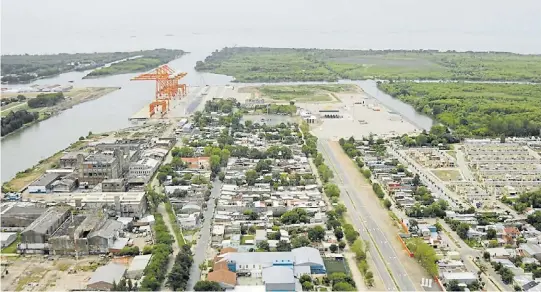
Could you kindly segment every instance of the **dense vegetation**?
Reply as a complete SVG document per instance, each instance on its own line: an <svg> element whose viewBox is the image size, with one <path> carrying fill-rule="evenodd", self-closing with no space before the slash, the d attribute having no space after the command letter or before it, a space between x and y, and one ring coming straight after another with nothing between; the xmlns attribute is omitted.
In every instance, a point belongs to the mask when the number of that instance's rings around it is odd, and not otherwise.
<svg viewBox="0 0 541 292"><path fill-rule="evenodd" d="M139 55L141 57L112 64L107 67L103 67L92 71L84 77L98 77L119 74L126 73L147 71L169 62L177 58L185 52L180 50L158 49L148 51L142 51Z"/></svg>
<svg viewBox="0 0 541 292"><path fill-rule="evenodd" d="M522 213L528 208L531 207L535 209L541 208L541 189L533 191L524 193L514 200L510 200L505 195L502 199L502 202L513 205L513 207L517 212ZM541 229L541 220L538 222L540 231ZM534 224L533 222L529 224Z"/></svg>
<svg viewBox="0 0 541 292"><path fill-rule="evenodd" d="M162 283L165 278L167 270L167 264L169 261L169 256L172 252L172 248L173 238L166 227L165 222L161 214L156 213L154 214L155 222L153 229L156 243L152 249L152 256L150 261L144 271L144 277L141 284L141 289L156 291L160 289Z"/></svg>
<svg viewBox="0 0 541 292"><path fill-rule="evenodd" d="M438 259L435 252L434 248L427 243L425 243L422 239L418 238L413 238L408 241L407 246L410 251L414 254L414 256L425 269L429 274L431 276L436 278L439 274L439 268L437 264Z"/></svg>
<svg viewBox="0 0 541 292"><path fill-rule="evenodd" d="M450 127L455 135L459 136L527 136L538 135L541 127L541 86L526 84L482 84L460 83L434 83L396 82L394 83L380 83L379 88L397 98L414 106L416 110L435 117L438 121Z"/></svg>
<svg viewBox="0 0 541 292"><path fill-rule="evenodd" d="M274 82L297 81L337 81L338 77L335 73L326 68L323 63L319 63L310 58L309 50L289 49L249 48L237 48L225 48L219 51L216 51L206 58L204 62L198 61L194 69L201 71L207 71L220 74L224 74L233 76L237 82Z"/></svg>
<svg viewBox="0 0 541 292"><path fill-rule="evenodd" d="M136 51L132 52L89 53L67 54L41 55L5 55L1 56L1 62L2 82L16 83L25 82L29 82L38 78L47 77L75 70L79 71L88 70L100 67L108 63L145 54L153 51Z"/></svg>
<svg viewBox="0 0 541 292"><path fill-rule="evenodd" d="M168 277L167 285L175 291L184 291L190 276L190 269L193 263L193 255L189 245L183 245L181 249L175 258L175 262L171 271Z"/></svg>
<svg viewBox="0 0 541 292"><path fill-rule="evenodd" d="M18 110L20 111L12 112L14 111L9 112L7 116L1 118L1 136L4 136L22 127L24 124L32 122L39 118L39 113L35 112L29 112L26 110Z"/></svg>
<svg viewBox="0 0 541 292"><path fill-rule="evenodd" d="M37 108L54 106L55 105L59 102L65 99L65 98L62 92L58 92L60 93L52 93L40 94L38 95L34 98L28 99L27 103L29 108Z"/></svg>
<svg viewBox="0 0 541 292"><path fill-rule="evenodd" d="M255 48L238 47L232 48L225 48L219 51L215 51L203 61L197 62L195 69L234 76L238 82L318 81L334 81L340 78L344 79L429 80L480 80L503 81L520 81L541 82L541 55L523 55L510 53L490 52L457 52L453 51L441 52L430 50L333 50L311 49Z"/></svg>

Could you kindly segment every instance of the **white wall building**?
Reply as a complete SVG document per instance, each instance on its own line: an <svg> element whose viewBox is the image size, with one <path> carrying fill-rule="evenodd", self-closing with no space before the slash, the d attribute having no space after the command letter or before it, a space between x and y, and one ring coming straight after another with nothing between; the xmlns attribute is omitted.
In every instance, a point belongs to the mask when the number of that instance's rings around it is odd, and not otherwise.
<svg viewBox="0 0 541 292"><path fill-rule="evenodd" d="M159 165L159 161L151 158L145 158L137 162L130 164L129 171L129 176L132 177L144 177L151 176L155 172Z"/></svg>

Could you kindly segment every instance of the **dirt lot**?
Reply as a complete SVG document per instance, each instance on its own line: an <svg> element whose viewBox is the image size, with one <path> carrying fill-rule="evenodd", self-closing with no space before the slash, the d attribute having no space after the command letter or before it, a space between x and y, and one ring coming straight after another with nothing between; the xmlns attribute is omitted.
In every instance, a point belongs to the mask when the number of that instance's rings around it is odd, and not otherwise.
<svg viewBox="0 0 541 292"><path fill-rule="evenodd" d="M443 181L458 181L463 179L461 174L459 170L457 169L453 169L439 170L433 169L435 170L431 170L435 175Z"/></svg>
<svg viewBox="0 0 541 292"><path fill-rule="evenodd" d="M105 262L97 256L87 256L80 258L78 262L73 258L68 257L62 258L46 258L42 255L2 258L2 264L8 264L7 270L9 274L5 275L1 282L2 287L2 291L67 291L73 289L84 289L88 280L91 276L94 270Z"/></svg>

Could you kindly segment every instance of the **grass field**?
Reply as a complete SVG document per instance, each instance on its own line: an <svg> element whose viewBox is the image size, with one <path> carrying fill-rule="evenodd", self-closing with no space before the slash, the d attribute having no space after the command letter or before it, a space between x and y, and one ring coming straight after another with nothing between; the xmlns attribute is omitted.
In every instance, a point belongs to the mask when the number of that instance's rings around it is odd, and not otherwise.
<svg viewBox="0 0 541 292"><path fill-rule="evenodd" d="M305 102L314 101L312 102L327 101L333 101L334 99L331 93L354 92L357 90L356 85L346 84L323 84L321 85L293 85L289 86L275 85L268 85L257 87L252 87L242 88L242 92L250 92L259 95L264 98L280 102L290 101Z"/></svg>
<svg viewBox="0 0 541 292"><path fill-rule="evenodd" d="M347 264L344 259L344 261L340 261L332 259L327 258L323 258L326 270L328 275L338 272L348 274L350 273L349 268L348 269Z"/></svg>
<svg viewBox="0 0 541 292"><path fill-rule="evenodd" d="M211 72L233 76L240 82L314 81L345 79L429 80L518 81L541 82L541 55L524 55L509 53L481 52L457 52L451 51L445 52L422 50L413 51L401 50L341 50L258 48L235 47L222 49L207 57L204 62L200 61L196 63L196 70Z"/></svg>
<svg viewBox="0 0 541 292"><path fill-rule="evenodd" d="M459 170L431 170L435 175L443 181L455 181L462 180L462 176Z"/></svg>
<svg viewBox="0 0 541 292"><path fill-rule="evenodd" d="M245 235L241 236L241 244L245 244L246 240L252 240L254 239L254 235Z"/></svg>

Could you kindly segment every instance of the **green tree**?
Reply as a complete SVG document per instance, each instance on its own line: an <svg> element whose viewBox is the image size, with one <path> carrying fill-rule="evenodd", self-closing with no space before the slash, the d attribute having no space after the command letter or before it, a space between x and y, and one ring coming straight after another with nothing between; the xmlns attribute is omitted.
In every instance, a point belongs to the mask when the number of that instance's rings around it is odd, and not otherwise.
<svg viewBox="0 0 541 292"><path fill-rule="evenodd" d="M212 155L210 158L210 163L211 171L215 174L217 174L220 170L221 164L221 160L220 156L216 155Z"/></svg>
<svg viewBox="0 0 541 292"><path fill-rule="evenodd" d="M342 228L338 227L334 229L334 235L335 235L338 241L340 241L344 236L344 234Z"/></svg>
<svg viewBox="0 0 541 292"><path fill-rule="evenodd" d="M470 226L466 223L460 223L457 227L456 231L460 238L462 239L466 239L467 237L468 231Z"/></svg>
<svg viewBox="0 0 541 292"><path fill-rule="evenodd" d="M463 291L463 290L459 285L458 281L456 280L450 280L446 285L446 290L449 291L453 291L451 292L458 291Z"/></svg>
<svg viewBox="0 0 541 292"><path fill-rule="evenodd" d="M261 250L268 251L270 251L270 247L268 242L266 241L262 241L257 243L257 248Z"/></svg>
<svg viewBox="0 0 541 292"><path fill-rule="evenodd" d="M329 248L332 253L334 253L338 250L338 246L335 244L331 244Z"/></svg>
<svg viewBox="0 0 541 292"><path fill-rule="evenodd" d="M212 281L201 281L201 280L197 282L194 287L194 291L224 291L224 289L222 289L219 283Z"/></svg>
<svg viewBox="0 0 541 292"><path fill-rule="evenodd" d="M291 251L292 247L291 244L283 240L280 240L277 245L276 250L280 252L284 252Z"/></svg>
<svg viewBox="0 0 541 292"><path fill-rule="evenodd" d="M340 250L344 250L345 246L346 248L346 243L344 241L340 241L338 245L340 249Z"/></svg>
<svg viewBox="0 0 541 292"><path fill-rule="evenodd" d="M313 242L319 242L325 238L325 229L322 227L318 225L308 230L308 238Z"/></svg>
<svg viewBox="0 0 541 292"><path fill-rule="evenodd" d="M330 183L326 183L324 186L324 191L325 193L329 198L336 197L340 196L340 190L336 184Z"/></svg>
<svg viewBox="0 0 541 292"><path fill-rule="evenodd" d="M346 282L340 282L338 283L333 285L332 291L357 291L357 289L350 284Z"/></svg>
<svg viewBox="0 0 541 292"><path fill-rule="evenodd" d="M304 291L309 291L313 290L314 286L312 282L304 281L306 282L301 282L303 292Z"/></svg>
<svg viewBox="0 0 541 292"><path fill-rule="evenodd" d="M293 248L297 248L302 247L309 246L311 242L310 241L306 236L302 235L300 236L295 237L291 240L291 244Z"/></svg>
<svg viewBox="0 0 541 292"><path fill-rule="evenodd" d="M495 239L497 235L497 233L495 229L489 228L487 231L487 239Z"/></svg>
<svg viewBox="0 0 541 292"><path fill-rule="evenodd" d="M391 201L389 199L385 199L383 203L384 203L385 208L390 209L392 205Z"/></svg>
<svg viewBox="0 0 541 292"><path fill-rule="evenodd" d="M256 181L259 176L259 175L255 170L251 169L249 170L247 170L245 174L246 178L246 181L248 185L252 186L254 185Z"/></svg>

